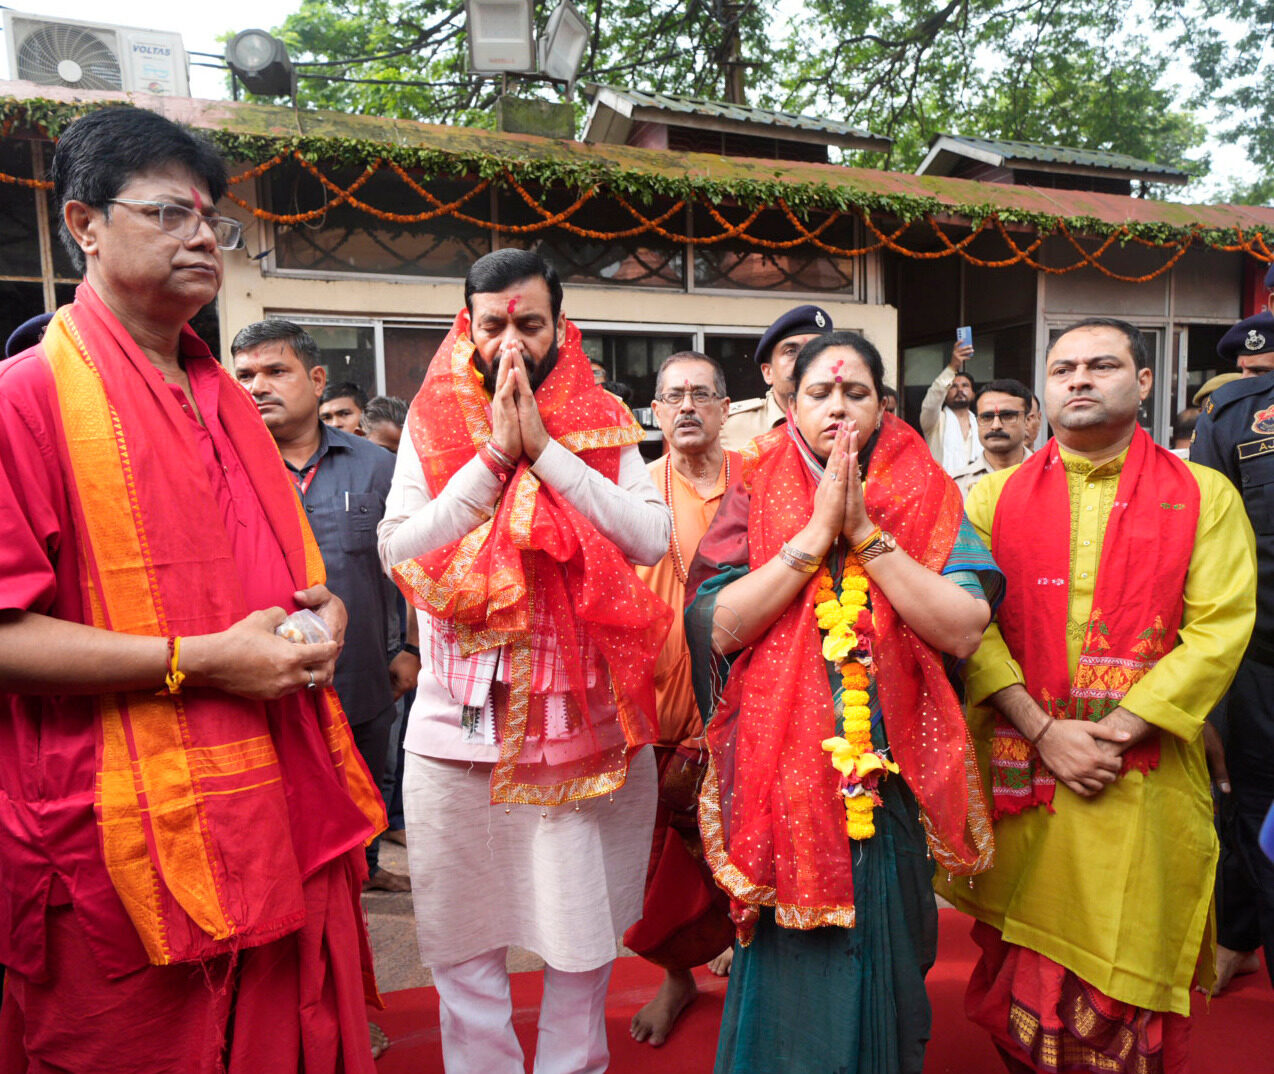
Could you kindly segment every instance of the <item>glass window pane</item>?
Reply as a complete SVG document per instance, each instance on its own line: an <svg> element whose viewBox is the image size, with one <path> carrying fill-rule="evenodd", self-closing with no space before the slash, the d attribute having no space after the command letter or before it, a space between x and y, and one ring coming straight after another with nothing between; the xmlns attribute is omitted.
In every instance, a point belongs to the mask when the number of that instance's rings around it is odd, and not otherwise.
<svg viewBox="0 0 1274 1074"><path fill-rule="evenodd" d="M564 284L586 282L641 287L685 289L685 247L650 232L622 239L591 239L556 227L521 235L501 234L501 246L536 247L555 267ZM638 226L639 221L616 202L596 196L572 214L569 223L583 229L604 233L620 232ZM542 219L517 192L500 191L498 203L501 224L528 225ZM534 186L528 191L552 213L564 211L578 199L578 194L557 189L546 192ZM674 202L661 199L639 208L645 217L656 217L670 209ZM679 232L684 228L685 214L679 211L665 224L670 231Z"/></svg>
<svg viewBox="0 0 1274 1074"><path fill-rule="evenodd" d="M755 336L705 335L704 344L705 352L720 363L725 371L728 394L732 401L737 401L762 397L768 389L759 367L752 359L761 335L759 331Z"/></svg>
<svg viewBox="0 0 1274 1074"><path fill-rule="evenodd" d="M42 276L36 208L37 199L35 190L14 184L2 184L0 188L0 275L10 275L38 277ZM0 141L0 172L24 178L32 177L31 145L25 140L11 138Z"/></svg>
<svg viewBox="0 0 1274 1074"><path fill-rule="evenodd" d="M320 351L321 363L327 371L327 381L329 385L352 381L370 396L377 394L374 329L369 325L327 324L305 323L304 319L296 319L315 340Z"/></svg>
<svg viewBox="0 0 1274 1074"><path fill-rule="evenodd" d="M1208 380L1223 372L1238 372L1231 363L1224 362L1217 354L1216 347L1228 329L1227 325L1189 324L1186 363L1187 380L1185 405L1190 406L1195 392Z"/></svg>
<svg viewBox="0 0 1274 1074"><path fill-rule="evenodd" d="M384 220L343 202L305 224L275 224L275 256L277 269L462 278L474 260L492 249L489 229L444 215L423 222L401 223ZM266 186L271 210L281 214L299 214L322 208L334 197L312 176L298 167L281 166L268 173ZM389 169L380 170L355 193L360 200L378 209L408 215L428 210L431 205ZM470 182L429 179L423 186L445 203L452 202L474 188ZM463 211L484 221L489 217L489 197L484 191L466 203ZM344 189L361 175L360 169L328 169L325 174Z"/></svg>
<svg viewBox="0 0 1274 1074"><path fill-rule="evenodd" d="M440 326L408 325L386 325L383 331L386 393L410 403L420 388L429 364L450 329Z"/></svg>
<svg viewBox="0 0 1274 1074"><path fill-rule="evenodd" d="M0 324L0 359L3 358L3 344L10 334L20 325L30 318L45 312L42 286L38 283L26 283L0 280L0 308L5 312Z"/></svg>
<svg viewBox="0 0 1274 1074"><path fill-rule="evenodd" d="M662 360L677 351L691 349L693 341L689 335L626 334L597 332L583 328L583 347L590 361L600 361L607 370L608 379L626 384L634 392L629 406L635 409L649 407L654 394L656 372Z"/></svg>
<svg viewBox="0 0 1274 1074"><path fill-rule="evenodd" d="M855 284L856 259L832 255L807 242L794 247L776 250L761 248L742 238L695 246L695 284L697 288L707 288L836 293L845 300L856 300ZM748 226L746 234L764 240L783 242L792 240L797 233L785 215L780 210L767 210ZM827 244L842 249L854 249L857 245L855 224L851 217L841 216L819 233L818 237ZM696 206L694 214L694 234L699 237L719 234L723 229L704 206ZM751 213L739 207L717 206L718 213L732 224L742 223ZM825 217L813 216L803 224L813 232Z"/></svg>

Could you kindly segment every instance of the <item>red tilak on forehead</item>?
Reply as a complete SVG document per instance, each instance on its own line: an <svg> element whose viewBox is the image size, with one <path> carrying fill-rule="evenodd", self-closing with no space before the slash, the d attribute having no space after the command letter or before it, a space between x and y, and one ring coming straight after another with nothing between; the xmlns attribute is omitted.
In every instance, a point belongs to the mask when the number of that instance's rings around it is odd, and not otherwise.
<svg viewBox="0 0 1274 1074"><path fill-rule="evenodd" d="M836 383L842 382L842 378L840 371L844 363L844 359L835 361L832 367L832 371L834 375L834 379Z"/></svg>
<svg viewBox="0 0 1274 1074"><path fill-rule="evenodd" d="M196 210L202 212L203 206L203 200L198 190L192 186L190 189L194 206Z"/></svg>
<svg viewBox="0 0 1274 1074"><path fill-rule="evenodd" d="M512 316L520 300L520 296L514 296L508 301L507 308L508 315Z"/></svg>

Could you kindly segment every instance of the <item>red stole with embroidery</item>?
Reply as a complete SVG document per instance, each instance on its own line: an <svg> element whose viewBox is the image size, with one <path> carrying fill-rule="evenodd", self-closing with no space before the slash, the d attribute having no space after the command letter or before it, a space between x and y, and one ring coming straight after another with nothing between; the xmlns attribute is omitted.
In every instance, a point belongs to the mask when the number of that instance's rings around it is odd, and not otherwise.
<svg viewBox="0 0 1274 1074"><path fill-rule="evenodd" d="M1104 535L1094 598L1077 667L1072 677L1067 658L1072 531L1071 504L1066 473L1056 440L1024 462L1006 482L996 507L992 533L992 554L1009 581L998 619L1009 649L1022 667L1029 693L1050 717L1100 720L1119 705L1127 692L1175 645L1182 614L1185 579L1194 544L1200 505L1198 484L1182 461L1158 445L1138 426L1129 447ZM992 743L991 778L995 815L1017 814L1042 803L1051 811L1056 779L1041 761L1037 750L1008 721L999 718ZM1156 732L1123 753L1123 773L1134 767L1144 772L1158 766L1160 746Z"/></svg>
<svg viewBox="0 0 1274 1074"><path fill-rule="evenodd" d="M658 737L652 670L672 613L642 582L618 548L561 494L540 482L523 455L497 503L494 517L455 542L394 566L391 573L409 602L455 628L464 657L508 645L511 672L507 690L496 686L501 753L492 775L492 801L550 805L610 793L624 784L631 752ZM433 498L492 436L491 403L474 364L468 312L462 309L435 355L409 413L407 427ZM645 433L620 401L594 384L578 328L567 320L557 362L534 396L548 434L613 483L619 477L621 449L641 442ZM545 747L551 720L546 696L532 690L533 672L539 661L560 661L570 684L566 717L575 745L565 757ZM610 676L589 692L582 634L599 650ZM535 638L533 604L552 626L553 642Z"/></svg>

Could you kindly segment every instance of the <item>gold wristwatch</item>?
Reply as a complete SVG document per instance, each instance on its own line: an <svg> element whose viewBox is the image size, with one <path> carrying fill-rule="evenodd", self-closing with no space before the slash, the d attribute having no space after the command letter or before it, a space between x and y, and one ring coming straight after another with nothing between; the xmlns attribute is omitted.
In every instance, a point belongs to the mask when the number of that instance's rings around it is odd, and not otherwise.
<svg viewBox="0 0 1274 1074"><path fill-rule="evenodd" d="M897 548L897 542L893 535L886 531L881 530L867 545L856 552L857 557L861 563L865 563L881 555L891 552Z"/></svg>

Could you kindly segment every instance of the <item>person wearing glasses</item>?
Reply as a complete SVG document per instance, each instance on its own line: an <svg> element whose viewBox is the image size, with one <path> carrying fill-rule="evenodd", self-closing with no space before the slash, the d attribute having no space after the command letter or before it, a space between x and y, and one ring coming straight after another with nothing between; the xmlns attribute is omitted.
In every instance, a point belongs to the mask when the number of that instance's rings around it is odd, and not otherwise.
<svg viewBox="0 0 1274 1074"><path fill-rule="evenodd" d="M1027 420L1031 407L1032 395L1028 388L1016 379L998 379L985 384L975 397L974 410L981 451L978 457L954 475L955 483L966 499L973 486L986 474L1017 465L1033 453L1026 445L1028 426Z"/></svg>
<svg viewBox="0 0 1274 1074"><path fill-rule="evenodd" d="M240 225L215 210L228 182L225 165L211 145L145 108L110 107L76 120L58 141L50 170L63 244L84 276L72 303L58 310L39 343L0 366L0 846L0 960L8 969L0 1018L0 1052L23 1069L192 1072L278 1070L373 1072L363 990L373 979L359 899L364 841L384 826L384 816L330 684L346 624L345 606L328 592L317 546L258 410L186 323L219 293L224 252L238 246ZM297 645L276 633L288 614L304 607L321 617L330 639Z"/></svg>
<svg viewBox="0 0 1274 1074"><path fill-rule="evenodd" d="M695 701L683 617L677 614L654 669L659 736L654 750L661 784L641 920L624 935L625 946L665 969L665 978L656 996L634 1015L629 1029L634 1039L662 1046L678 1017L698 992L691 969L708 961L713 972L727 974L734 936L727 903L704 860L696 813L698 790L706 760L702 720ZM741 470L741 456L722 447L720 433L730 408L723 369L714 359L691 350L670 355L658 369L653 409L669 452L647 467L672 514L672 535L666 555L652 567L637 566L637 573L660 598L679 612L685 605L686 570L731 481Z"/></svg>

